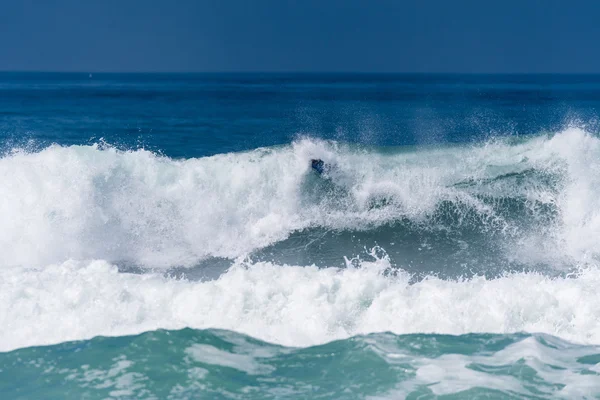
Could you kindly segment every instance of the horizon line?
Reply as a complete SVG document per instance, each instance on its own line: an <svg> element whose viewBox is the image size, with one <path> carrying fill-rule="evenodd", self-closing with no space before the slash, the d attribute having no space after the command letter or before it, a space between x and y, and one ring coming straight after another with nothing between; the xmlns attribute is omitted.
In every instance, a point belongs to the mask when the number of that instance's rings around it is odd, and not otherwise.
<svg viewBox="0 0 600 400"><path fill-rule="evenodd" d="M26 70L0 69L0 73L29 74L117 74L176 75L202 75L216 74L227 75L252 75L267 74L274 75L278 74L283 75L381 75L481 75L600 75L600 71L596 72L454 72L425 72L419 71L415 72L403 71L294 71L290 70L282 71L234 71L232 70L224 71L154 71L142 70L138 71L116 70L105 70L107 71L93 70Z"/></svg>

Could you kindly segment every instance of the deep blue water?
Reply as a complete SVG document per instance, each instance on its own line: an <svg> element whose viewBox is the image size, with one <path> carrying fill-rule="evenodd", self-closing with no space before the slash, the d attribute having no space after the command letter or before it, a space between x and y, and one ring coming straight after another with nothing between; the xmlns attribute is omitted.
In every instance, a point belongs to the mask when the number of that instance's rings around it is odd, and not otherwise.
<svg viewBox="0 0 600 400"><path fill-rule="evenodd" d="M30 138L41 144L56 143L65 145L88 144L103 138L108 142L128 149L140 146L174 157L196 157L288 143L302 135L380 146L396 146L468 142L496 136L558 131L573 121L581 121L597 131L597 110L600 103L600 76L538 75L457 75L231 74L130 74L16 73L0 73L1 137L19 143Z"/></svg>
<svg viewBox="0 0 600 400"><path fill-rule="evenodd" d="M600 234L600 76L535 75L207 74L112 74L0 73L0 398L478 398L600 398L600 249L597 240ZM310 169L310 159L322 159L327 168L322 175Z"/></svg>

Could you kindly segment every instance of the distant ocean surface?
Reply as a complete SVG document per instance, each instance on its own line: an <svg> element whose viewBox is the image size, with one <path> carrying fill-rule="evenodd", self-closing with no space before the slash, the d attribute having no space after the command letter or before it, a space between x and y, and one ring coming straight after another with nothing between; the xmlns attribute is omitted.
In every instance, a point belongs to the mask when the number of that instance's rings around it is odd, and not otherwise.
<svg viewBox="0 0 600 400"><path fill-rule="evenodd" d="M202 74L96 74L0 73L0 398L5 399L106 399L347 399L600 398L600 76L536 75ZM310 168L310 159L322 159L327 167L321 176Z"/></svg>

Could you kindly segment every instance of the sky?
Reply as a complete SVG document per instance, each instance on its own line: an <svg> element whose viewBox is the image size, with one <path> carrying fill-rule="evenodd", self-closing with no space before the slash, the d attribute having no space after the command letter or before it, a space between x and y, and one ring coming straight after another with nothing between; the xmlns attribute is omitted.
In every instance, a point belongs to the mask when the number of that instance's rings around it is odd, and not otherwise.
<svg viewBox="0 0 600 400"><path fill-rule="evenodd" d="M0 0L0 70L9 71L150 72L360 72L473 73L600 73L600 2L577 0L393 0L142 0Z"/></svg>

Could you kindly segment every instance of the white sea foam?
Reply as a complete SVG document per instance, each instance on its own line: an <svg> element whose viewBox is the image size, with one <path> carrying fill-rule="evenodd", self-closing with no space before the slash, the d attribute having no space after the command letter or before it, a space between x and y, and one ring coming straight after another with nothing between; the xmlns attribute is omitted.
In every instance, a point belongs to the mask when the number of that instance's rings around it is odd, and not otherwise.
<svg viewBox="0 0 600 400"><path fill-rule="evenodd" d="M511 145L501 142L477 146L384 153L306 139L285 147L177 161L144 151L122 152L110 148L53 146L37 153L16 152L0 159L0 350L106 335L123 335L161 328L224 328L248 334L272 342L296 346L311 345L363 333L387 331L398 333L429 332L460 334L471 332L542 332L580 343L600 343L600 272L595 265L600 249L596 240L600 233L600 140L580 130L571 129L551 137L537 137ZM456 282L432 277L413 284L406 273L388 277L381 272L390 266L387 259L359 263L361 267L341 269L239 262L219 279L203 283L169 279L160 275L119 273L114 263L125 261L148 267L191 265L208 256L234 258L287 237L294 230L317 226L344 229L387 223L402 216L418 222L425 219L444 201L465 203L499 227L511 224L480 198L482 194L499 198L524 198L533 210L541 204L556 207L556 214L541 238L534 229L507 248L519 260L571 260L571 265L587 266L577 277L552 278L540 273L515 273L489 280L479 276ZM324 182L309 173L308 159L316 156L334 165L331 185L314 200L311 190ZM552 185L536 179L518 184L498 176L522 173L531 169L551 175ZM370 208L369 201L382 196L388 200L385 207Z"/></svg>
<svg viewBox="0 0 600 400"><path fill-rule="evenodd" d="M501 229L515 228L477 195L490 195L496 198L523 198L532 209L543 204L557 206L559 215L551 237L523 239L513 251L515 257L569 256L583 262L598 254L597 238L600 231L600 140L579 129L570 129L551 137L537 137L512 145L501 142L472 147L459 147L386 153L355 148L335 143L304 139L288 146L196 159L174 160L144 151L121 152L111 148L101 149L97 146L50 147L37 153L15 152L0 159L0 250L3 265L40 266L72 259L102 259L114 262L124 261L151 267L190 265L210 256L234 258L286 238L292 231L318 226L336 229L359 229L396 220L403 217L419 222L435 211L443 201L465 204ZM552 186L535 180L520 184L500 179L485 185L455 185L462 182L479 182L532 169L553 175L559 182ZM310 173L308 159L318 157L335 166L331 173L332 184L321 193L313 194L315 187L323 183ZM372 202L384 198L385 207L371 207ZM540 242L546 243L544 250L539 252Z"/></svg>
<svg viewBox="0 0 600 400"><path fill-rule="evenodd" d="M572 278L552 278L535 273L517 273L490 280L478 277L462 281L448 281L432 277L410 285L408 275L387 276L382 272L390 266L386 258L370 262L362 262L360 268L349 267L345 269L285 266L262 263L250 265L238 264L215 281L195 282L170 279L160 275L119 273L115 267L103 261L84 262L70 261L33 271L20 268L8 268L0 281L0 350L89 338L98 335L122 335L163 328L221 328L248 334L267 341L293 346L307 346L364 333L390 331L398 334L424 332L458 334L473 332L505 333L522 331L546 333L578 343L600 343L600 270L591 268Z"/></svg>

